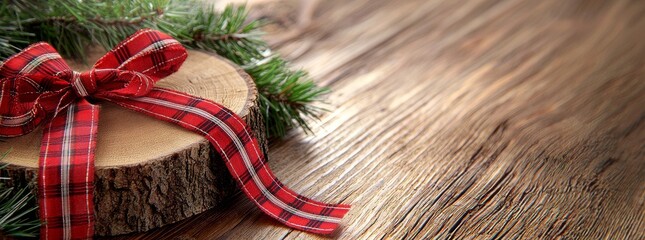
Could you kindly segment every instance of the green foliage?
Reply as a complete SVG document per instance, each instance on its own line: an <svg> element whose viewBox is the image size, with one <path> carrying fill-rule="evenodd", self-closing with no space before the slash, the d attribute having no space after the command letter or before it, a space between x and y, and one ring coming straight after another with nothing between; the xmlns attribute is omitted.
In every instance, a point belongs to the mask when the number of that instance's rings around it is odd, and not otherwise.
<svg viewBox="0 0 645 240"><path fill-rule="evenodd" d="M299 126L308 131L306 118L315 117L320 110L311 104L317 101L329 90L315 85L304 71L292 71L286 61L273 54L267 45L261 38L260 22L247 20L247 12L244 6L238 7L229 6L220 13L215 12L212 7L195 0L126 0L104 1L97 0L81 1L76 0L38 1L21 0L17 1L4 0L0 6L0 57L5 58L33 42L40 41L50 42L64 55L69 57L84 58L85 47L91 44L99 44L109 49L137 30L143 28L151 28L160 30L172 36L189 48L215 52L241 66L255 79L260 95L260 106L267 125L268 136L283 137L288 129Z"/></svg>
<svg viewBox="0 0 645 240"><path fill-rule="evenodd" d="M36 211L38 208L33 195L30 191L28 187L21 187L17 189L5 186L2 182L7 179L0 177L0 237L4 234L13 237L36 237L40 226L40 222L36 215ZM4 164L0 164L0 170L7 166ZM6 156L6 152L0 158L1 161Z"/></svg>

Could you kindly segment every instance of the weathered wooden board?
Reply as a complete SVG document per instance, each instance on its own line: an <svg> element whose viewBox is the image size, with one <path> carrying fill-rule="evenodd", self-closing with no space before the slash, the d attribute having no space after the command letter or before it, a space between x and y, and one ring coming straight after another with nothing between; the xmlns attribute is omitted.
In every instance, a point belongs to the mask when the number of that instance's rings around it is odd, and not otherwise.
<svg viewBox="0 0 645 240"><path fill-rule="evenodd" d="M412 238L506 238L645 239L645 23L645 1L612 1L578 0L574 1L422 0L391 1L387 0L321 1L312 26L296 40L281 45L281 52L312 73L320 83L331 87L329 112L313 123L315 135L307 136L297 132L271 146L271 166L287 185L310 196L331 202L340 201L354 204L341 229L334 237L341 239ZM143 234L127 236L139 239L158 239L162 237L206 239L220 238L243 239L312 238L317 236L289 229L266 217L242 196L237 196L230 204L174 225Z"/></svg>

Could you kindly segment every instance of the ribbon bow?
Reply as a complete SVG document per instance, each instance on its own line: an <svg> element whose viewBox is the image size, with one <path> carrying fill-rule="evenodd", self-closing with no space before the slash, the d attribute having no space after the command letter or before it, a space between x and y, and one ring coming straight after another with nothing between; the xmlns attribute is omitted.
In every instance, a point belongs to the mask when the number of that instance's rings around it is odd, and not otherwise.
<svg viewBox="0 0 645 240"><path fill-rule="evenodd" d="M139 31L118 45L99 60L90 71L81 73L71 70L54 48L46 43L37 43L11 57L0 66L0 136L13 137L29 133L39 125L44 124L39 165L38 179L40 216L44 224L41 230L41 237L48 239L91 238L93 234L94 208L93 202L94 154L96 143L99 106L91 103L88 99L109 101L124 107L183 127L206 137L226 162L226 166L246 195L266 214L293 228L316 233L327 234L335 230L341 219L349 209L348 205L329 204L313 201L294 192L278 181L265 162L257 141L241 118L216 102L153 86L157 81L177 71L187 56L187 52L179 42L159 31L145 29Z"/></svg>

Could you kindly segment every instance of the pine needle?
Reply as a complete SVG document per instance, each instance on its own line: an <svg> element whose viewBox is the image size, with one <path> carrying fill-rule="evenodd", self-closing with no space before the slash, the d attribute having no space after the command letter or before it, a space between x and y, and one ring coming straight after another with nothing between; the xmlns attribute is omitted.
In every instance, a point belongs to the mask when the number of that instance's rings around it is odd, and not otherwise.
<svg viewBox="0 0 645 240"><path fill-rule="evenodd" d="M3 234L12 237L36 237L40 226L40 222L36 215L36 212L38 208L34 196L27 186L21 186L17 188L9 187L5 186L2 181L7 181L6 177L0 177L0 238ZM7 166L5 164L0 163L0 171ZM0 156L0 161L6 156L6 152Z"/></svg>

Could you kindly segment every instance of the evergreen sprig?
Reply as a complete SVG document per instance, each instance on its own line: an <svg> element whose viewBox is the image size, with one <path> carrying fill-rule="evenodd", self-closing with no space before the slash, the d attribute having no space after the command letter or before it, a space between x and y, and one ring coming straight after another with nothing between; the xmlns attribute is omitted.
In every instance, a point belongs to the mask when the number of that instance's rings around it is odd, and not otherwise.
<svg viewBox="0 0 645 240"><path fill-rule="evenodd" d="M3 235L14 237L36 237L40 226L40 222L36 214L37 206L34 195L31 192L28 187L18 187L20 188L7 187L2 181L8 180L5 178L0 176L0 238L4 238ZM7 166L5 164L0 163L0 170ZM0 156L0 161L6 156L6 152Z"/></svg>
<svg viewBox="0 0 645 240"><path fill-rule="evenodd" d="M50 42L65 56L84 59L85 47L92 44L99 44L108 50L139 29L144 28L158 29L172 36L189 48L215 52L220 55L243 67L256 82L260 95L260 105L266 124L269 136L278 137L284 136L287 130L296 127L302 127L305 131L310 130L305 119L314 117L321 111L311 104L317 101L329 90L317 86L303 70L291 70L287 61L272 53L266 42L261 39L260 22L248 20L245 6L228 6L221 12L216 12L212 6L206 5L196 0L122 0L108 1L92 0L86 1L70 0L48 1L12 0L0 0L0 40L0 57L5 58L33 42L40 41Z"/></svg>

